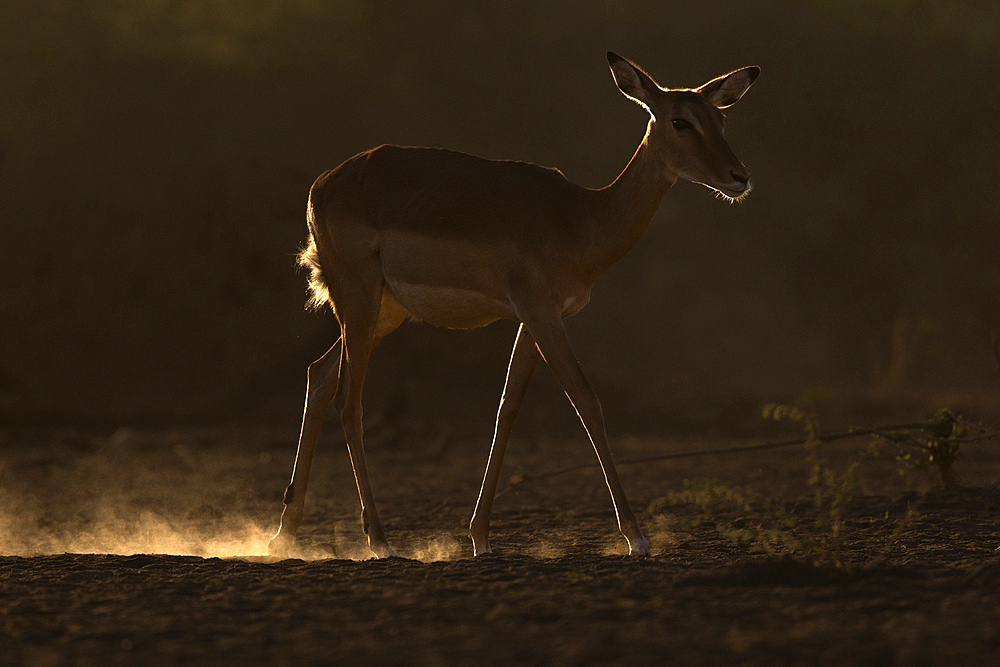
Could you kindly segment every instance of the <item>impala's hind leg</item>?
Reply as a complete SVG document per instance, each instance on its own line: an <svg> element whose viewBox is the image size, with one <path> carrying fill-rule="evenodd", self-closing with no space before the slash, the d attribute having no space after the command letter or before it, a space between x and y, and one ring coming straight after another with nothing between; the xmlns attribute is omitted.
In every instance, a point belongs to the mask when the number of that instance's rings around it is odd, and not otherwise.
<svg viewBox="0 0 1000 667"><path fill-rule="evenodd" d="M313 456L326 408L337 393L340 380L343 354L342 337L322 357L308 367L306 397L299 442L291 481L286 489L284 497L284 507L278 532L269 542L268 549L270 555L287 555L294 544L296 532L302 522L304 502Z"/></svg>
<svg viewBox="0 0 1000 667"><path fill-rule="evenodd" d="M380 285L374 290L359 284L353 287L341 286L346 293L338 302L338 315L342 323L346 368L342 369L342 387L336 397L335 406L339 410L361 504L363 528L371 550L380 559L397 555L387 542L375 503L368 472L363 442L362 407L362 393L370 355L379 342L402 321L405 311L397 307L389 307L392 300Z"/></svg>

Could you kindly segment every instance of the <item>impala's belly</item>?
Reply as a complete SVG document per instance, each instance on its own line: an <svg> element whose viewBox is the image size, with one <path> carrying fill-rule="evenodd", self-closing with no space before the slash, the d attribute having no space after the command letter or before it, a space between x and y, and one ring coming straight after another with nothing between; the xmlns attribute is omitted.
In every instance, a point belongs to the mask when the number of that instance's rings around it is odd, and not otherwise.
<svg viewBox="0 0 1000 667"><path fill-rule="evenodd" d="M476 291L454 287L422 285L395 281L389 281L388 285L394 296L406 309L414 319L425 321L438 326L457 329L466 329L484 326L499 319L513 317L513 311L509 304L501 302Z"/></svg>
<svg viewBox="0 0 1000 667"><path fill-rule="evenodd" d="M396 232L384 239L379 250L383 273L391 293L414 318L448 328L473 328L486 325L498 319L514 317L513 309L505 294L508 272L503 250L464 240L448 239L435 239L420 235Z"/></svg>

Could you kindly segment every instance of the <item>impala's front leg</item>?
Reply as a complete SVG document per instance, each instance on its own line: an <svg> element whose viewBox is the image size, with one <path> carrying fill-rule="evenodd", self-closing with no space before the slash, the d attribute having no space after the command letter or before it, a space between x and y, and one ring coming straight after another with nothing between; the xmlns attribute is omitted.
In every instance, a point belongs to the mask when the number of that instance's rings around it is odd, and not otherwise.
<svg viewBox="0 0 1000 667"><path fill-rule="evenodd" d="M543 315L532 315L526 323L537 344L538 350L551 369L579 415L594 447L603 471L617 517L620 530L628 542L631 555L650 556L650 547L627 500L615 467L606 434L602 410L599 400L587 381L573 352L560 317L553 311L544 311Z"/></svg>
<svg viewBox="0 0 1000 667"><path fill-rule="evenodd" d="M470 532L476 556L492 552L489 539L490 516L507 443L525 392L538 359L538 354L532 337L525 326L521 323L514 345L510 361L504 390L497 416L494 438L481 490L470 526Z"/></svg>
<svg viewBox="0 0 1000 667"><path fill-rule="evenodd" d="M284 506L278 532L269 542L268 551L270 555L285 556L292 552L297 531L302 521L305 496L312 462L318 437L326 409L338 390L342 357L341 340L337 341L322 357L310 365L307 374L306 398L299 442L291 481L284 494Z"/></svg>

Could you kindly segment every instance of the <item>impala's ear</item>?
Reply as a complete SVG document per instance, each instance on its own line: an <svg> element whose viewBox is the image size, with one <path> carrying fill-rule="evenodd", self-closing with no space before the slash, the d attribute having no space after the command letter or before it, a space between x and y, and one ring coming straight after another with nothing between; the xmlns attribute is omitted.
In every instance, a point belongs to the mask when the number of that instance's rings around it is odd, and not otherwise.
<svg viewBox="0 0 1000 667"><path fill-rule="evenodd" d="M651 113L656 98L662 90L651 77L629 61L614 53L609 51L607 55L610 67L618 87L627 97L638 103Z"/></svg>
<svg viewBox="0 0 1000 667"><path fill-rule="evenodd" d="M750 66L719 77L705 84L696 90L706 97L708 102L719 108L725 108L734 104L741 98L760 73L760 68L756 66Z"/></svg>

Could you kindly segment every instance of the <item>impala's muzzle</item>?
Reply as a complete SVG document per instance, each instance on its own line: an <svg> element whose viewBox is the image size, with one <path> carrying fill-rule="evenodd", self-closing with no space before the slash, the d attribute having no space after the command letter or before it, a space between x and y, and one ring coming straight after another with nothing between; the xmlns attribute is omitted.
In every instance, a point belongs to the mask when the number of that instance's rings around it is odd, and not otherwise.
<svg viewBox="0 0 1000 667"><path fill-rule="evenodd" d="M696 181L695 182L715 190L726 198L733 199L739 199L749 194L753 187L749 180L749 177L744 175L738 175L734 173L732 180L726 183L711 183Z"/></svg>
<svg viewBox="0 0 1000 667"><path fill-rule="evenodd" d="M731 169L729 173L729 178L724 180L720 179L713 184L706 183L704 184L716 190L728 198L736 199L744 196L750 192L752 188L748 171L741 164L739 169Z"/></svg>

